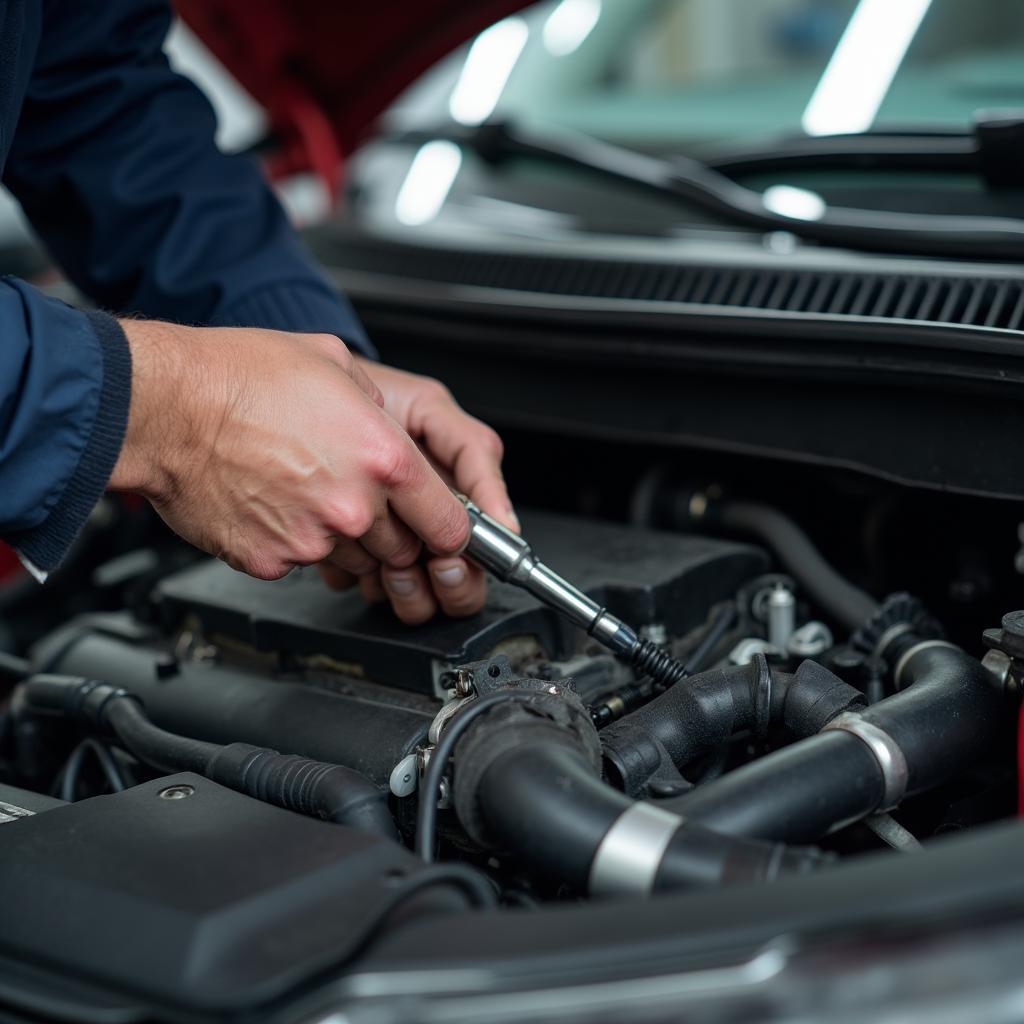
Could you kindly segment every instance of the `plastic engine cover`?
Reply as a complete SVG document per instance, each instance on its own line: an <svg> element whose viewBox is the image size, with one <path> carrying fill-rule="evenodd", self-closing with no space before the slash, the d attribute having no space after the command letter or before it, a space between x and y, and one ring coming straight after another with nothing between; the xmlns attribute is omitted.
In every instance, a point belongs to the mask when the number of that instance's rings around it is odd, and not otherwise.
<svg viewBox="0 0 1024 1024"><path fill-rule="evenodd" d="M76 981L130 994L139 993L159 1004L210 1011L229 1007L234 1011L271 1000L325 970L340 968L396 903L403 885L413 884L423 865L395 842L269 806L188 773L155 780L119 793L65 805L0 826L0 906L4 907L0 939L0 958L30 959L52 978L39 995L51 1001L66 982ZM451 888L437 888L400 901L405 912L462 909L466 902Z"/></svg>
<svg viewBox="0 0 1024 1024"><path fill-rule="evenodd" d="M578 651L583 634L520 589L491 580L486 608L468 620L439 616L421 627L402 625L387 606L368 606L356 591L339 594L327 590L314 569L297 571L282 580L270 583L251 579L218 562L208 562L164 580L160 592L166 627L173 629L188 617L209 638L225 637L263 651L302 656L319 655L335 659L363 678L431 695L440 669L486 657L500 644L519 638L534 640L547 657L564 658ZM635 628L661 622L671 636L683 634L703 622L711 605L732 595L741 584L767 569L767 556L755 547L693 535L667 533L538 512L522 514L523 530L538 557Z"/></svg>

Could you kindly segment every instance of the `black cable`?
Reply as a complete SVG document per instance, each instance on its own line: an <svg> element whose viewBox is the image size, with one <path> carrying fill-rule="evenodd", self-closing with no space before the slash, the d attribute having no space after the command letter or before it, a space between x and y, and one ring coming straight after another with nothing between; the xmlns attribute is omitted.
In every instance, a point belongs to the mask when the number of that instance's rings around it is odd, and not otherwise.
<svg viewBox="0 0 1024 1024"><path fill-rule="evenodd" d="M476 702L461 710L450 720L442 736L432 752L420 786L414 848L416 853L427 863L433 863L435 854L437 806L440 795L440 784L446 766L458 741L472 722L485 712L497 705L507 701L536 699L534 691L516 691L506 690L480 697Z"/></svg>
<svg viewBox="0 0 1024 1024"><path fill-rule="evenodd" d="M87 754L93 753L101 767L108 784L113 792L121 792L126 788L126 784L116 763L108 748L92 737L87 737L81 741L71 754L61 774L59 798L67 802L73 802L76 798L77 788L82 765Z"/></svg>
<svg viewBox="0 0 1024 1024"><path fill-rule="evenodd" d="M498 898L490 880L469 866L460 864L442 864L421 868L415 874L403 880L377 910L377 915L360 940L358 948L350 954L350 958L374 940L395 912L410 899L434 887L448 885L461 891L471 906L477 909L492 909L498 907Z"/></svg>
<svg viewBox="0 0 1024 1024"><path fill-rule="evenodd" d="M435 864L418 870L404 882L397 892L398 899L386 913L390 913L398 902L434 885L450 885L462 891L472 905L479 908L494 907L498 905L498 896L491 881L474 869L466 865L455 863Z"/></svg>
<svg viewBox="0 0 1024 1024"><path fill-rule="evenodd" d="M704 669L706 660L736 620L738 612L734 602L728 602L715 609L711 622L699 643L686 659L684 667L687 676L695 674Z"/></svg>

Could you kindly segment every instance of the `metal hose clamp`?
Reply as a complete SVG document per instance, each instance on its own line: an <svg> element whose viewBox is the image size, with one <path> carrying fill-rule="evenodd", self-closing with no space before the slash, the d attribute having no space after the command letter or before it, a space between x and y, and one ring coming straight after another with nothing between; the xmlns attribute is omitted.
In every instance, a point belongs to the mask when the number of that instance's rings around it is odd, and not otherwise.
<svg viewBox="0 0 1024 1024"><path fill-rule="evenodd" d="M615 821L602 840L591 865L588 881L588 891L593 895L630 894L647 894L651 892L669 842L683 822L681 817L647 802L637 802L622 813Z"/></svg>
<svg viewBox="0 0 1024 1024"><path fill-rule="evenodd" d="M905 796L909 781L909 771L904 754L894 739L881 728L865 720L857 713L843 712L826 724L820 732L836 730L848 732L863 742L869 749L877 762L882 774L884 787L882 798L876 811L887 811L897 806Z"/></svg>
<svg viewBox="0 0 1024 1024"><path fill-rule="evenodd" d="M904 652L897 662L893 674L894 682L897 690L903 689L902 676L910 660L923 650L934 648L943 648L955 650L961 650L956 645L944 640L930 639L917 643Z"/></svg>

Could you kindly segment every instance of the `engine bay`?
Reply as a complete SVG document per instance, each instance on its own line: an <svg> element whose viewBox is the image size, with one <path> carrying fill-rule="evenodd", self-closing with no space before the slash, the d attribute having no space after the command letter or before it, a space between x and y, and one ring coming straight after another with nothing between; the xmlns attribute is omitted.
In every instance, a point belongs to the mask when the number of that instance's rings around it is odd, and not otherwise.
<svg viewBox="0 0 1024 1024"><path fill-rule="evenodd" d="M726 500L716 488L679 488L657 499L677 528L655 528L537 509L522 513L524 535L550 564L683 669L671 686L643 674L520 588L491 580L486 609L473 617L403 627L386 607L327 590L311 569L272 583L250 579L215 561L121 554L93 572L93 579L118 580L117 598L68 619L34 643L23 671L11 657L3 722L0 817L0 890L12 924L0 941L2 956L26 956L47 968L209 1011L275 998L364 947L382 927L470 908L535 915L553 907L778 885L860 861L914 855L943 833L968 831L1014 815L1014 701L1024 625L1012 614L967 650L920 598L901 591L877 601L837 572L796 522L769 504Z"/></svg>

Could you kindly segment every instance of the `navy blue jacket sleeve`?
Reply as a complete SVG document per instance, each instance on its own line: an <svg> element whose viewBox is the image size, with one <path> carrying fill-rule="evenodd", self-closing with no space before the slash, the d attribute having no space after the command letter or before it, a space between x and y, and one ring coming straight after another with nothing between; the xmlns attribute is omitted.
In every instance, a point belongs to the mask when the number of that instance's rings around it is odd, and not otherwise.
<svg viewBox="0 0 1024 1024"><path fill-rule="evenodd" d="M192 324L252 326L336 334L355 349L373 353L354 311L314 267L253 160L221 154L214 144L215 116L207 100L190 81L172 72L161 48L171 17L166 0L45 0L40 47L5 171L5 180L58 263L83 292L107 309Z"/></svg>
<svg viewBox="0 0 1024 1024"><path fill-rule="evenodd" d="M0 535L43 571L55 568L103 491L118 456L128 414L131 377L130 353L119 324L107 314L77 310L14 278L0 278L0 463Z"/></svg>
<svg viewBox="0 0 1024 1024"><path fill-rule="evenodd" d="M57 262L84 293L107 310L200 325L247 326L330 333L368 354L374 353L352 309L312 264L253 161L221 154L214 144L215 117L197 87L172 72L161 49L171 16L165 0L39 0L43 5L41 38L24 102L4 170L4 178ZM117 322L105 314L79 311L8 278L0 286L0 534L44 571L56 567L104 488L120 451L130 398L130 353Z"/></svg>

